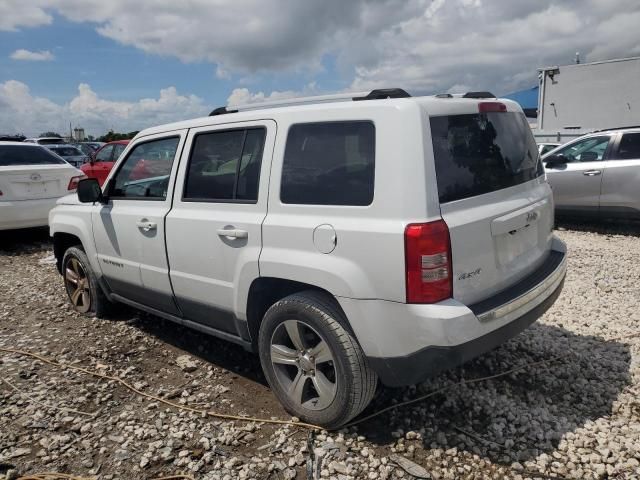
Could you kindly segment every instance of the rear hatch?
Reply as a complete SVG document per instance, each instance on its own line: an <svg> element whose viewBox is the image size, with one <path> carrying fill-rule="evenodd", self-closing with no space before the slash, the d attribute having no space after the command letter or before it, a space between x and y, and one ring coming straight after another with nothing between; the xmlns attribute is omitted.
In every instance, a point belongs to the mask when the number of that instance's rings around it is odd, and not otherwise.
<svg viewBox="0 0 640 480"><path fill-rule="evenodd" d="M0 145L0 201L10 201L57 198L67 194L70 178L82 174L79 171L60 158L40 146L32 145Z"/></svg>
<svg viewBox="0 0 640 480"><path fill-rule="evenodd" d="M451 244L454 298L467 305L478 302L506 289L532 272L544 262L550 250L553 222L553 206L550 189L545 180L534 137L520 108L511 102L486 102L468 99L449 99L455 104L454 114L439 114L429 109L430 122L441 214L449 229Z"/></svg>

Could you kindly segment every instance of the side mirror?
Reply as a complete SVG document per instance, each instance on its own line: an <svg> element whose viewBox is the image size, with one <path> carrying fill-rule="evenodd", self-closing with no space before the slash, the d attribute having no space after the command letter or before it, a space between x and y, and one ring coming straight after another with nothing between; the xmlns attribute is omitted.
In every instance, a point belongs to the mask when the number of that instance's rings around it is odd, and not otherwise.
<svg viewBox="0 0 640 480"><path fill-rule="evenodd" d="M558 155L551 155L543 160L544 164L545 163L547 168L556 168L567 164L567 159L564 155L560 154L556 154Z"/></svg>
<svg viewBox="0 0 640 480"><path fill-rule="evenodd" d="M88 203L103 202L104 198L98 180L94 178L86 178L79 181L77 187L77 193L79 201L83 203Z"/></svg>

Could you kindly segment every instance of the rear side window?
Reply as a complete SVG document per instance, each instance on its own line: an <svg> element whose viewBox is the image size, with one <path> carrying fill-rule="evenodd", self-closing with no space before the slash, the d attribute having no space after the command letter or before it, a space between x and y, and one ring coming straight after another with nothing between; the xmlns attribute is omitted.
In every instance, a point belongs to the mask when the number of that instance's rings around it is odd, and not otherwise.
<svg viewBox="0 0 640 480"><path fill-rule="evenodd" d="M467 198L514 186L531 180L543 174L543 168L540 161L536 143L524 115L516 112L491 112L485 113L430 117L432 138L439 196L441 203Z"/></svg>
<svg viewBox="0 0 640 480"><path fill-rule="evenodd" d="M618 153L616 159L622 160L631 159L640 159L640 133L627 133L623 135L619 146Z"/></svg>
<svg viewBox="0 0 640 480"><path fill-rule="evenodd" d="M262 154L266 132L264 128L240 129L197 134L195 138L186 177L185 192L182 199L190 201L223 201L256 202L258 197L258 189Z"/></svg>
<svg viewBox="0 0 640 480"><path fill-rule="evenodd" d="M58 164L67 164L67 162L52 153L45 148L37 146L30 146L0 145L0 166L12 166Z"/></svg>
<svg viewBox="0 0 640 480"><path fill-rule="evenodd" d="M374 189L375 125L369 121L351 121L345 122L311 123L293 125L289 130L283 164L280 200L286 204L334 205L367 206L373 201Z"/></svg>

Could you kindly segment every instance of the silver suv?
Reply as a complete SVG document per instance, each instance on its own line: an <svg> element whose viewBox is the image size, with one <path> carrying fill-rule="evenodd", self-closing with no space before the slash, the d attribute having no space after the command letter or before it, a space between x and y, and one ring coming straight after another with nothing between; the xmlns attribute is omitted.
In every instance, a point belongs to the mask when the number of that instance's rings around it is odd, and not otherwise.
<svg viewBox="0 0 640 480"><path fill-rule="evenodd" d="M581 215L613 217L640 218L640 127L634 128L603 130L585 135L551 151L542 157L546 170L547 178L553 190L556 208L559 214Z"/></svg>
<svg viewBox="0 0 640 480"><path fill-rule="evenodd" d="M81 180L77 195L64 198L49 216L55 254L69 299L78 313L104 317L111 302L121 302L257 351L271 388L288 411L306 421L334 429L363 411L374 395L378 379L390 386L413 384L497 346L534 322L559 296L565 276L565 245L553 235L553 202L530 128L518 104L481 93L412 98L403 90L391 89L359 94L328 96L294 101L217 109L208 117L147 129L129 143L101 189L95 179Z"/></svg>

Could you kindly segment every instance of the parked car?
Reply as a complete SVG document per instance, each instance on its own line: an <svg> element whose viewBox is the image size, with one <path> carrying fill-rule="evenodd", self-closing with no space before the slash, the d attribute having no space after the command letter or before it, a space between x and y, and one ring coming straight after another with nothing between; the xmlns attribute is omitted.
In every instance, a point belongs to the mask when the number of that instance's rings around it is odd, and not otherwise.
<svg viewBox="0 0 640 480"><path fill-rule="evenodd" d="M29 143L35 143L41 145L62 144L66 143L64 139L60 137L39 137L35 138L28 138L23 141Z"/></svg>
<svg viewBox="0 0 640 480"><path fill-rule="evenodd" d="M96 178L101 186L103 184L116 161L125 149L130 140L119 140L111 142L105 144L93 153L89 158L89 162L82 166L82 171L90 178Z"/></svg>
<svg viewBox="0 0 640 480"><path fill-rule="evenodd" d="M551 151L543 157L548 180L553 190L556 209L559 214L633 218L640 218L640 128L626 128L599 131L585 135Z"/></svg>
<svg viewBox="0 0 640 480"><path fill-rule="evenodd" d="M46 144L45 147L61 157L76 168L80 168L89 158L80 150L76 147L72 145L62 144Z"/></svg>
<svg viewBox="0 0 640 480"><path fill-rule="evenodd" d="M81 142L74 145L78 148L86 155L89 157L90 156L96 152L100 147L104 145L104 143L102 142Z"/></svg>
<svg viewBox="0 0 640 480"><path fill-rule="evenodd" d="M44 226L48 225L48 214L59 198L75 190L78 182L83 176L81 172L53 153L41 146L19 142L2 142L0 146L0 230Z"/></svg>
<svg viewBox="0 0 640 480"><path fill-rule="evenodd" d="M378 378L388 386L411 385L496 347L534 322L560 295L566 270L566 246L553 235L553 202L531 130L518 103L475 92L462 97L411 97L401 89L388 89L360 95L341 95L214 110L212 116L144 130L135 137L100 189L97 179L81 180L77 196L66 196L50 214L50 227L58 269L73 307L86 316L105 316L111 302L121 302L257 351L268 382L287 411L305 421L331 428L339 427L361 412L373 398ZM156 164L143 178L136 174L140 163L153 158Z"/></svg>
<svg viewBox="0 0 640 480"><path fill-rule="evenodd" d="M551 143L545 142L547 143L540 143L538 144L538 148L540 155L545 155L545 154L561 145L560 143Z"/></svg>

